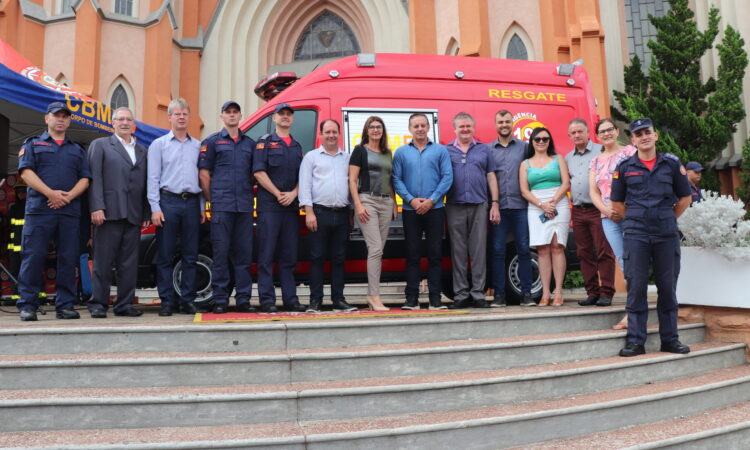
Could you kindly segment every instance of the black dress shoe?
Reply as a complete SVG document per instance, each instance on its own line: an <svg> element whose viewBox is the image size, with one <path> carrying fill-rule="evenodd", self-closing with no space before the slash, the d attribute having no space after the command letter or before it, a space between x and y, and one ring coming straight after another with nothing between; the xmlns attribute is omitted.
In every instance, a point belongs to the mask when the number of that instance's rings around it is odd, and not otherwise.
<svg viewBox="0 0 750 450"><path fill-rule="evenodd" d="M272 303L268 303L266 304L262 304L260 307L260 311L264 313L274 313L278 312L278 308L273 304Z"/></svg>
<svg viewBox="0 0 750 450"><path fill-rule="evenodd" d="M628 342L625 347L620 350L619 356L624 357L631 357L639 355L645 354L645 346L637 344L632 342Z"/></svg>
<svg viewBox="0 0 750 450"><path fill-rule="evenodd" d="M431 298L429 301L429 309L432 310L444 310L449 308L441 302L443 301L439 298Z"/></svg>
<svg viewBox="0 0 750 450"><path fill-rule="evenodd" d="M80 314L78 312L71 308L72 309L62 309L57 311L56 314L57 319L78 319L80 318Z"/></svg>
<svg viewBox="0 0 750 450"><path fill-rule="evenodd" d="M686 345L681 343L679 340L675 339L675 340L668 342L662 342L660 350L663 352L667 352L681 354L686 354L690 352L690 348Z"/></svg>
<svg viewBox="0 0 750 450"><path fill-rule="evenodd" d="M579 306L593 306L598 304L599 298L600 297L590 295L584 300L578 301Z"/></svg>
<svg viewBox="0 0 750 450"><path fill-rule="evenodd" d="M520 302L520 306L524 306L529 307L537 306L537 304L533 299L531 295L532 294L524 294L523 297Z"/></svg>
<svg viewBox="0 0 750 450"><path fill-rule="evenodd" d="M473 303L473 307L476 308L490 308L490 304L485 301L487 300L475 300Z"/></svg>
<svg viewBox="0 0 750 450"><path fill-rule="evenodd" d="M599 299L596 304L597 306L604 307L611 306L612 302L612 298L603 296L598 298Z"/></svg>
<svg viewBox="0 0 750 450"><path fill-rule="evenodd" d="M37 316L35 310L34 310L30 308L25 308L20 311L20 320L23 321L37 321Z"/></svg>
<svg viewBox="0 0 750 450"><path fill-rule="evenodd" d="M212 309L213 314L225 314L227 311L227 305L223 304L215 304Z"/></svg>
<svg viewBox="0 0 750 450"><path fill-rule="evenodd" d="M344 300L339 300L341 301L335 302L333 304L333 310L336 311L357 311L358 309L357 307L349 304Z"/></svg>
<svg viewBox="0 0 750 450"><path fill-rule="evenodd" d="M407 299L405 303L401 308L403 310L419 310L420 306L418 298L413 298L415 299Z"/></svg>
<svg viewBox="0 0 750 450"><path fill-rule="evenodd" d="M90 314L92 318L106 318L107 316L107 311L102 308L95 308L90 311Z"/></svg>
<svg viewBox="0 0 750 450"><path fill-rule="evenodd" d="M169 305L162 305L158 314L161 317L165 317L172 316L173 312L173 308Z"/></svg>
<svg viewBox="0 0 750 450"><path fill-rule="evenodd" d="M309 305L306 309L306 312L321 312L322 300L315 300L311 299Z"/></svg>
<svg viewBox="0 0 750 450"><path fill-rule="evenodd" d="M307 308L298 302L288 306L284 306L284 310L290 312L303 312L307 311Z"/></svg>
<svg viewBox="0 0 750 450"><path fill-rule="evenodd" d="M133 317L137 317L142 316L143 312L133 307L128 307L120 311L115 311L114 314L116 316ZM92 312L92 316L93 318L93 314Z"/></svg>
<svg viewBox="0 0 750 450"><path fill-rule="evenodd" d="M253 306L251 306L249 302L246 302L236 305L236 310L237 312L248 313L253 313L257 311Z"/></svg>
<svg viewBox="0 0 750 450"><path fill-rule="evenodd" d="M474 302L470 299L461 299L463 300L458 300L453 302L453 304L449 306L449 309L464 309L474 307Z"/></svg>
<svg viewBox="0 0 750 450"><path fill-rule="evenodd" d="M197 308L194 303L190 302L191 303L186 303L181 305L181 313L184 314L189 315L193 315L197 313Z"/></svg>
<svg viewBox="0 0 750 450"><path fill-rule="evenodd" d="M506 305L506 301L504 296L503 295L495 294L493 300L490 304L491 309L492 308L505 307Z"/></svg>

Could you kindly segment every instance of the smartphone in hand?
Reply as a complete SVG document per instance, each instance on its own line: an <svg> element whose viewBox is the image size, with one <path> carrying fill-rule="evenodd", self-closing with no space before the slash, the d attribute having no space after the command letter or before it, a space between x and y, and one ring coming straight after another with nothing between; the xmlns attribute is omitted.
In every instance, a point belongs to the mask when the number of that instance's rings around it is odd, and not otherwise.
<svg viewBox="0 0 750 450"><path fill-rule="evenodd" d="M539 217L541 223L545 223L549 220L552 220L546 216L545 213L542 213ZM555 208L554 212L553 217L556 217L558 214L558 212Z"/></svg>

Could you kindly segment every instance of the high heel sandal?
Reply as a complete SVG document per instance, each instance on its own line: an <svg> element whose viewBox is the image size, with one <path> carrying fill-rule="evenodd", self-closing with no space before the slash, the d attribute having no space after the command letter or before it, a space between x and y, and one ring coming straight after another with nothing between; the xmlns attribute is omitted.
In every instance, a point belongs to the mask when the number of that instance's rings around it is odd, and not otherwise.
<svg viewBox="0 0 750 450"><path fill-rule="evenodd" d="M382 300L379 305L374 303L372 299L368 298L366 299L370 311L378 311L382 312L385 311L389 311L390 309L382 304Z"/></svg>
<svg viewBox="0 0 750 450"><path fill-rule="evenodd" d="M550 304L550 299L548 298L543 298L539 301L538 306L549 306Z"/></svg>
<svg viewBox="0 0 750 450"><path fill-rule="evenodd" d="M564 305L564 301L563 297L561 293L556 293L554 297L554 299L552 303L552 306L556 307L560 307ZM559 297L559 301L558 303L558 299Z"/></svg>

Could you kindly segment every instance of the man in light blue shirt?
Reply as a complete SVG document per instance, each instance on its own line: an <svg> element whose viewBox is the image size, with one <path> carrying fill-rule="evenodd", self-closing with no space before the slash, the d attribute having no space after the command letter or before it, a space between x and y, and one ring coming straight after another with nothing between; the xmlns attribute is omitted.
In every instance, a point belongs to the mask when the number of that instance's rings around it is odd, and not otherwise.
<svg viewBox="0 0 750 450"><path fill-rule="evenodd" d="M441 250L445 216L443 198L453 183L453 174L449 154L444 146L431 142L428 137L429 125L427 117L419 112L409 117L409 129L414 139L410 143L399 148L395 153L393 161L393 184L397 194L403 198L403 223L405 240L407 248L407 285L405 291L406 301L402 309L412 310L419 309L420 251L422 236L426 235L428 263L428 283L430 309L444 309L441 299Z"/></svg>
<svg viewBox="0 0 750 450"><path fill-rule="evenodd" d="M331 271L331 297L334 310L341 311L352 311L357 309L346 302L344 296L344 265L347 243L350 230L350 205L348 183L349 155L339 148L340 124L332 119L326 119L320 125L321 147L310 151L303 157L299 174L299 202L305 211L306 225L309 231L310 265L310 304L306 311L311 312L320 311L322 306L324 268L326 249L330 249Z"/></svg>
<svg viewBox="0 0 750 450"><path fill-rule="evenodd" d="M168 119L171 125L171 132L153 141L148 152L148 167L147 196L152 212L152 222L157 228L156 234L157 252L157 286L161 304L160 316L171 316L173 307L178 307L186 314L193 314L197 311L194 302L196 295L196 264L198 252L200 225L205 219L198 173L198 165L200 141L191 137L187 132L190 111L189 106L184 99L178 98L169 103L168 110ZM179 299L176 294L172 281L173 264L172 260L179 239L180 244L181 262L181 281Z"/></svg>

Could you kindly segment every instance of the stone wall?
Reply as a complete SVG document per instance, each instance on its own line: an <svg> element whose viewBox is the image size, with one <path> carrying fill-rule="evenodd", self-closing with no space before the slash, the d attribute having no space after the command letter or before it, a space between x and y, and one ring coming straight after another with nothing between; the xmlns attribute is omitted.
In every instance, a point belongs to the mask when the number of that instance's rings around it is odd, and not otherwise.
<svg viewBox="0 0 750 450"><path fill-rule="evenodd" d="M679 323L705 323L707 328L706 335L706 341L730 342L735 343L744 343L748 346L745 350L746 359L750 362L750 310L746 309L721 307L703 306L681 305L679 309L678 317Z"/></svg>

